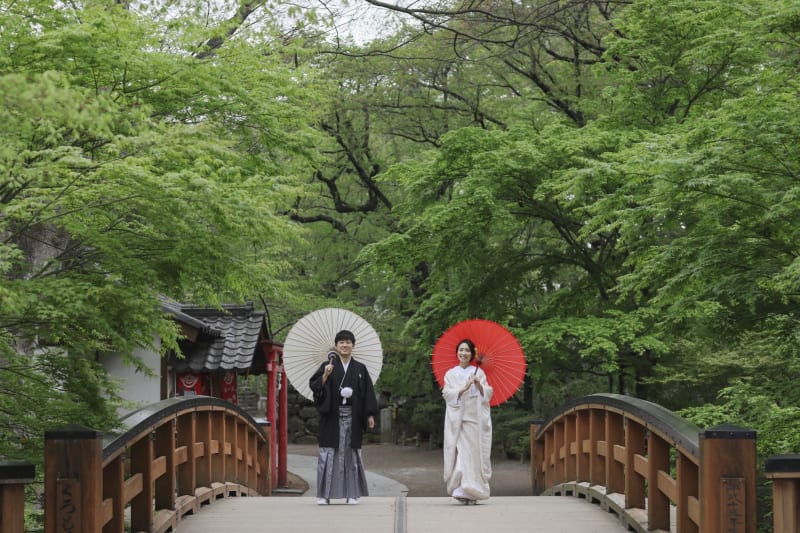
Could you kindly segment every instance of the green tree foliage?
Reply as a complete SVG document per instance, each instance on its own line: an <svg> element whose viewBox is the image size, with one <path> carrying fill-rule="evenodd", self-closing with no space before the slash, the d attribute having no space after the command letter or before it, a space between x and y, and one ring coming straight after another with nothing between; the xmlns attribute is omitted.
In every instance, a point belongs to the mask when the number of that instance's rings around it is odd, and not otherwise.
<svg viewBox="0 0 800 533"><path fill-rule="evenodd" d="M91 2L82 8L39 2L9 3L0 8L0 185L0 409L3 413L0 455L38 460L43 431L58 424L79 423L100 429L113 426L115 410L113 382L94 364L96 354L110 352L129 358L135 347L149 346L157 335L165 349L175 346L177 332L170 320L162 315L157 295L211 304L253 296L279 297L285 293L286 255L297 234L285 218L277 216L294 190L292 176L303 169L313 142L306 109L314 108L313 78L270 52L268 33L241 24L253 9L245 7L232 17L188 17L179 11L138 13L113 4Z"/></svg>
<svg viewBox="0 0 800 533"><path fill-rule="evenodd" d="M39 426L78 417L78 407L114 390L91 366L92 354L113 349L128 353L156 333L173 340L175 333L154 304L157 293L208 302L263 294L281 334L302 315L322 306L349 307L377 326L387 355L378 388L413 410L406 419L434 435L431 419L441 401L428 361L437 336L458 320L480 316L506 324L518 336L528 357L528 389L498 411L504 448L521 449L529 413L541 417L571 397L606 389L633 394L684 412L704 426L729 421L759 429L764 453L800 450L796 432L798 355L798 86L798 9L791 0L602 2L593 0L390 3L368 2L406 18L396 32L361 45L319 33L315 14L275 38L265 3L179 4L163 11L90 4L84 9L52 9L45 3L10 4L0 12L0 125L0 236L0 331L4 411L29 415L24 426L36 427L36 405L64 406ZM4 394L23 383L57 383L56 392L37 385L28 405ZM21 427L3 432L5 449L20 448ZM268 8L292 12L281 2Z"/></svg>
<svg viewBox="0 0 800 533"><path fill-rule="evenodd" d="M509 324L522 341L542 412L571 396L607 387L653 400L673 408L711 404L721 406L730 422L760 423L729 399L758 389L765 420L790 419L799 399L791 389L797 367L797 145L797 13L791 2L653 2L641 0L608 14L598 2L562 2L559 15L548 18L541 2L502 20L506 29L524 22L592 21L594 46L573 30L571 43L599 51L593 62L580 52L581 78L593 80L576 93L575 76L555 67L561 55L543 39L526 50L553 62L537 64L536 72L547 73L557 94L534 82L507 99L506 106L532 110L531 101L545 101L560 114L539 114L527 122L512 114L502 129L458 129L441 137L441 146L392 167L380 179L396 185L403 195L392 208L399 220L395 233L361 252L373 275L386 272L392 282L402 284L424 272L407 332L420 338L418 353L404 367L422 368L426 349L448 324L477 315ZM415 6L404 11L435 35L445 32L458 44L483 42L485 50L507 46L496 32L468 33L465 24L490 24L498 10L479 9L484 3L454 3L444 6ZM574 105L559 107L557 95L570 94ZM799 442L788 434L782 449L797 449Z"/></svg>

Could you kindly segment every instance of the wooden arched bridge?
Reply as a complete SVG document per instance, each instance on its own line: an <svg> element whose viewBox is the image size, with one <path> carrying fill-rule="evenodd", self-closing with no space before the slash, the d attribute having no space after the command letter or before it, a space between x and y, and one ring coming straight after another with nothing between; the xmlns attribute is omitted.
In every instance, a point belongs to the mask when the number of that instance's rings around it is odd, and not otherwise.
<svg viewBox="0 0 800 533"><path fill-rule="evenodd" d="M475 512L453 512L453 504L426 498L368 498L360 507L328 506L321 513L310 498L270 498L275 487L273 440L269 423L260 423L233 404L210 397L172 398L127 416L124 433L106 436L84 427L67 427L46 433L44 475L45 533L204 532L280 531L288 527L297 532L333 527L350 531L383 531L419 533L423 531L588 531L755 532L758 511L772 514L775 533L800 532L800 455L775 456L757 465L755 431L729 426L700 429L658 405L621 395L596 394L573 401L547 420L531 423L531 497L495 498ZM0 532L24 533L24 487L35 480L33 465L0 461ZM772 483L771 509L758 510L756 492L759 474ZM248 515L256 527L246 530Z"/></svg>

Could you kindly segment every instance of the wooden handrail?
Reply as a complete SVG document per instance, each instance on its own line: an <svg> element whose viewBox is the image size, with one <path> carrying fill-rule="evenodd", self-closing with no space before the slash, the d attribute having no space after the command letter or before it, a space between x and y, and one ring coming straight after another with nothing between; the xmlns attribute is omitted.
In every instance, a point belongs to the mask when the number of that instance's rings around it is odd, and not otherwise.
<svg viewBox="0 0 800 533"><path fill-rule="evenodd" d="M163 532L175 528L182 517L221 497L271 495L270 464L271 429L268 423L259 423L237 406L220 399L200 396L168 399L135 412L123 419L123 433L103 437L101 433L87 428L73 426L47 432L45 438L45 533L124 533L127 519L131 531Z"/></svg>
<svg viewBox="0 0 800 533"><path fill-rule="evenodd" d="M765 473L767 478L772 480L773 488L773 533L797 533L800 529L800 454L773 455L765 460Z"/></svg>
<svg viewBox="0 0 800 533"><path fill-rule="evenodd" d="M666 531L715 533L725 531L755 532L755 431L728 426L702 430L658 405L621 395L599 394L575 400L548 419L531 423L531 477L534 494L570 495L584 497L616 513L627 528L636 531ZM123 433L106 436L88 428L73 426L47 432L45 446L45 533L122 533L127 520L132 531L162 532L175 527L183 516L224 496L271 495L271 426L258 422L236 406L216 398L192 397L166 400L125 417ZM773 483L775 533L800 532L800 454L769 457L764 470ZM33 464L0 461L0 532L21 533L24 529L24 486L34 480Z"/></svg>
<svg viewBox="0 0 800 533"><path fill-rule="evenodd" d="M755 432L732 426L724 426L703 430L662 407L647 401L616 394L596 394L577 399L543 422L534 422L531 426L531 474L534 494L579 496L600 504L617 515L628 529L636 531L676 531L680 533L736 531L756 533L756 464Z"/></svg>

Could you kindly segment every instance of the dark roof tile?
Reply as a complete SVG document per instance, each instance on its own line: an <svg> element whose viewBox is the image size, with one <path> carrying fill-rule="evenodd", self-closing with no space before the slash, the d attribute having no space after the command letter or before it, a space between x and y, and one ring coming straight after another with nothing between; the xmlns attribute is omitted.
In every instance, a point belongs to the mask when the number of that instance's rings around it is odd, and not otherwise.
<svg viewBox="0 0 800 533"><path fill-rule="evenodd" d="M208 372L235 371L241 373L250 371L254 361L262 331L265 331L265 312L253 310L253 304L239 305L223 305L221 309L178 304L176 320L181 320L182 316L186 316L203 324L208 329L207 333L212 331L219 334L199 339L194 343L185 341L180 344L186 358L172 360L173 364L178 372L184 372L190 370L197 372Z"/></svg>

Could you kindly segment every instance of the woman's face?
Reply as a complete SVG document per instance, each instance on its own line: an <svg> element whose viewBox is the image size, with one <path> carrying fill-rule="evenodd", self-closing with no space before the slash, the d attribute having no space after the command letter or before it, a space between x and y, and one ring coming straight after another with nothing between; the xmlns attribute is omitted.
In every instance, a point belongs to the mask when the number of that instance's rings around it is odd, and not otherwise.
<svg viewBox="0 0 800 533"><path fill-rule="evenodd" d="M458 347L457 351L457 355L460 365L463 367L467 366L470 362L472 357L472 353L468 344L466 343L461 343Z"/></svg>

